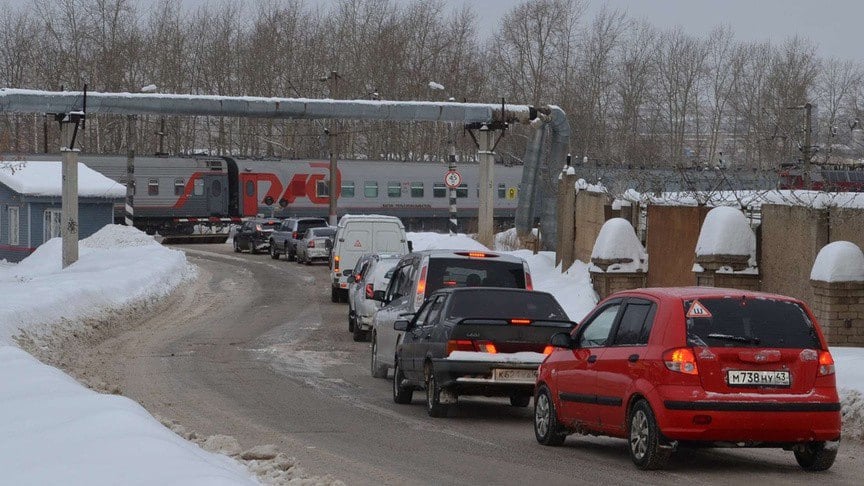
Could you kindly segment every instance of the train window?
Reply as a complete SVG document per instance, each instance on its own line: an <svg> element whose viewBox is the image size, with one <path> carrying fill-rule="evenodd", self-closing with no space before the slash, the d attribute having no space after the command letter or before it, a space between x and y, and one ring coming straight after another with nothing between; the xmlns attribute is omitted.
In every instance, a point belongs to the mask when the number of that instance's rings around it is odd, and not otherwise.
<svg viewBox="0 0 864 486"><path fill-rule="evenodd" d="M378 198L378 185L377 181L364 181L364 196L367 198Z"/></svg>
<svg viewBox="0 0 864 486"><path fill-rule="evenodd" d="M446 187L444 183L433 183L433 197L438 198L443 198L447 196L447 191Z"/></svg>
<svg viewBox="0 0 864 486"><path fill-rule="evenodd" d="M498 191L497 189L498 194L498 198L505 198L506 196L506 184L498 184Z"/></svg>
<svg viewBox="0 0 864 486"><path fill-rule="evenodd" d="M458 186L456 190L456 197L459 198L467 198L468 196L468 185L464 183Z"/></svg>
<svg viewBox="0 0 864 486"><path fill-rule="evenodd" d="M342 184L340 198L353 198L355 195L355 185L354 181L342 181Z"/></svg>
<svg viewBox="0 0 864 486"><path fill-rule="evenodd" d="M410 194L412 198L420 198L424 197L424 182L412 182L410 188Z"/></svg>
<svg viewBox="0 0 864 486"><path fill-rule="evenodd" d="M388 181L388 187L387 191L388 197L401 197L401 183L397 181Z"/></svg>
<svg viewBox="0 0 864 486"><path fill-rule="evenodd" d="M178 196L183 195L185 188L185 179L181 178L177 178L174 182L174 195Z"/></svg>
<svg viewBox="0 0 864 486"><path fill-rule="evenodd" d="M199 196L204 195L204 181L201 179L196 179L193 184L194 190L193 188L194 195Z"/></svg>
<svg viewBox="0 0 864 486"><path fill-rule="evenodd" d="M317 197L329 197L329 180L318 180L316 184L316 193Z"/></svg>
<svg viewBox="0 0 864 486"><path fill-rule="evenodd" d="M221 194L222 189L221 184L222 186L221 181L217 179L212 182L211 187L211 196L214 197L219 197Z"/></svg>
<svg viewBox="0 0 864 486"><path fill-rule="evenodd" d="M245 188L246 196L249 197L254 197L255 195L255 185L254 181L250 180L247 180L245 184Z"/></svg>
<svg viewBox="0 0 864 486"><path fill-rule="evenodd" d="M148 182L148 195L153 196L158 195L159 193L159 184L158 179L149 179Z"/></svg>

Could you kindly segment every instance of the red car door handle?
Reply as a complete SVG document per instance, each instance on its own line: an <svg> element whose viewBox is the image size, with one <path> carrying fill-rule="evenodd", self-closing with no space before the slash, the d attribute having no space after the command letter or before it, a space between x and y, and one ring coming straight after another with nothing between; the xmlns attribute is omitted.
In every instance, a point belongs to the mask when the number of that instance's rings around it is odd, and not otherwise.
<svg viewBox="0 0 864 486"><path fill-rule="evenodd" d="M592 363L596 362L597 358L597 356L595 355L590 355L587 360L588 363Z"/></svg>
<svg viewBox="0 0 864 486"><path fill-rule="evenodd" d="M637 354L633 354L628 357L628 361L632 363L634 363L639 360L639 355Z"/></svg>

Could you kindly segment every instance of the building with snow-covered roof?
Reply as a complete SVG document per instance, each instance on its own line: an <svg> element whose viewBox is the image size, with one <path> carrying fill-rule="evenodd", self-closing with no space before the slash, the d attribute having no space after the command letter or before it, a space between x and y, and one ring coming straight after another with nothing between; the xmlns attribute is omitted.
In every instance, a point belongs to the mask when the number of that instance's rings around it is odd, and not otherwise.
<svg viewBox="0 0 864 486"><path fill-rule="evenodd" d="M18 262L26 257L45 241L60 236L61 220L62 164L58 161L0 161L0 258L12 262ZM79 238L86 238L113 221L113 207L125 197L125 187L80 163L78 163L79 191Z"/></svg>

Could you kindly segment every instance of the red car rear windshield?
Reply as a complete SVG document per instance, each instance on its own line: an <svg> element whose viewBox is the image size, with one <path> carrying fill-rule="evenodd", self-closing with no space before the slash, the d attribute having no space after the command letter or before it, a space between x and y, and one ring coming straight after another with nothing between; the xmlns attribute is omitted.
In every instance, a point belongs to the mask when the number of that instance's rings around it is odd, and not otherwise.
<svg viewBox="0 0 864 486"><path fill-rule="evenodd" d="M757 298L718 298L714 299L701 299L683 302L686 319L688 341L692 346L799 348L821 349L821 345L812 323L803 309L797 304L792 302Z"/></svg>

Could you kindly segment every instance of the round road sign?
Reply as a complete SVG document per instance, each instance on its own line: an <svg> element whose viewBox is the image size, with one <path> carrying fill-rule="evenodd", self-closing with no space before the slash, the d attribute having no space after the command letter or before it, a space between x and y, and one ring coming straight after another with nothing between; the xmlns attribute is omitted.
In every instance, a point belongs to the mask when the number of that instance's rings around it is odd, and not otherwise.
<svg viewBox="0 0 864 486"><path fill-rule="evenodd" d="M447 187L452 189L458 187L462 182L462 177L460 173L454 170L451 170L445 173L444 181Z"/></svg>

